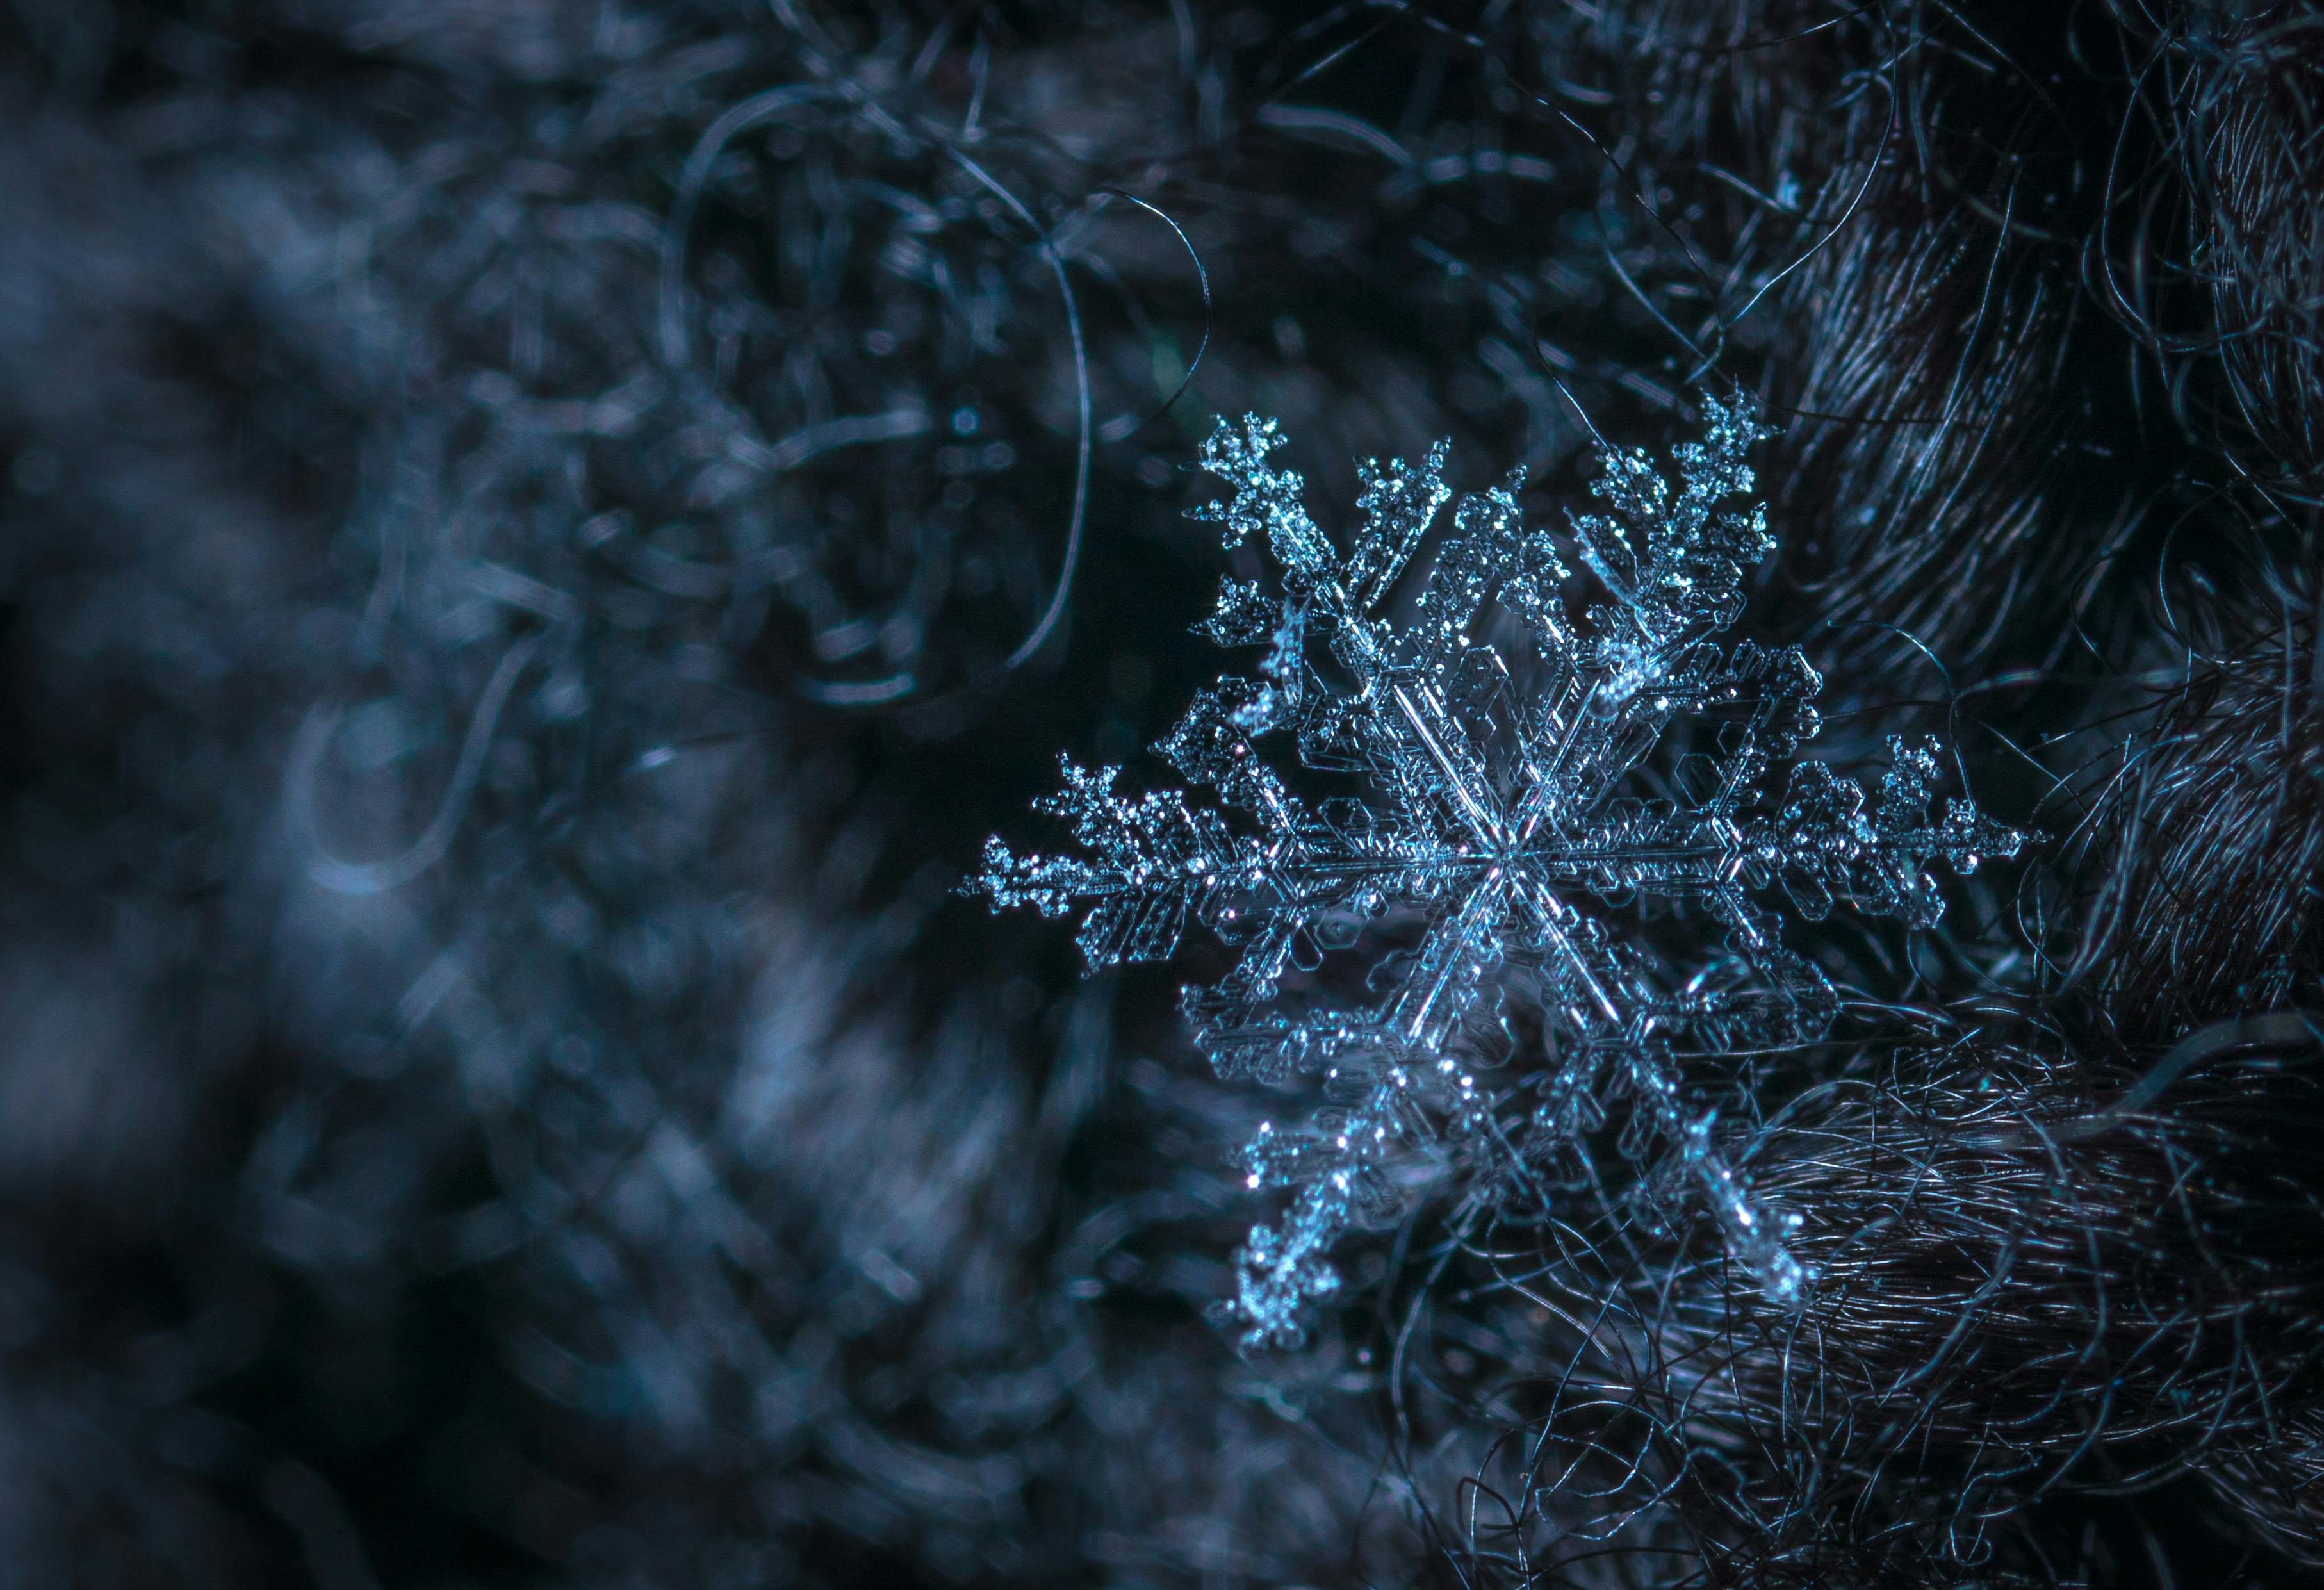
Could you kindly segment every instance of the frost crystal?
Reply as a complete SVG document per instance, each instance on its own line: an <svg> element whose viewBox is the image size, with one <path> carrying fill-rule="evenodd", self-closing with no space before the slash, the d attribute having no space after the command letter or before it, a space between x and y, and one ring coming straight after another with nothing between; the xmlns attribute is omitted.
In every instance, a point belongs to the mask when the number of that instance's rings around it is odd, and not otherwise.
<svg viewBox="0 0 2324 1590"><path fill-rule="evenodd" d="M1191 805L1182 792L1118 793L1119 769L1064 765L1065 790L1036 804L1069 822L1082 855L1019 856L996 837L972 887L998 905L1085 911L1078 940L1090 968L1170 957L1192 919L1241 952L1227 976L1182 996L1195 1042L1223 1078L1322 1077L1328 1105L1305 1130L1263 1125L1242 1156L1251 1187L1295 1189L1286 1217L1250 1232L1229 1312L1253 1345L1296 1341L1305 1305L1338 1289L1327 1251L1348 1226L1395 1206L1388 1173L1416 1161L1465 1167L1481 1194L1573 1149L1614 1092L1628 1096L1627 1152L1661 1144L1771 1301L1790 1303L1811 1280L1682 1086L1683 1062L1819 1038L1839 1004L1824 974L1780 945L1756 895L1779 889L1810 920L1840 901L1926 928L1944 909L1924 868L1938 857L1964 872L2022 842L1961 798L1932 813L1937 748L1900 743L1877 799L1821 762L1798 762L1778 795L1769 768L1817 733L1819 676L1797 650L1712 643L1741 610L1743 571L1774 549L1746 456L1764 431L1744 400L1710 399L1706 440L1674 448L1675 490L1641 450L1602 452L1592 491L1608 511L1572 518L1570 545L1606 593L1573 622L1559 541L1520 520L1517 478L1458 503L1451 532L1405 620L1391 614L1390 595L1449 497L1441 443L1421 467L1366 465L1353 548L1343 555L1302 506L1300 477L1267 464L1281 439L1273 421L1222 421L1201 457L1233 495L1204 510L1231 550L1259 540L1277 570L1273 582L1227 580L1204 633L1222 644L1264 646L1256 678L1228 677L1202 694L1157 750L1219 804ZM1615 914L1631 905L1714 921L1726 947L1682 984ZM1639 767L1680 717L1701 718L1718 755L1687 754L1662 782ZM1304 782L1345 778L1358 797L1303 800L1260 753L1269 735L1295 739ZM1516 1004L1538 1014L1514 1062L1492 1068L1495 1036Z"/></svg>

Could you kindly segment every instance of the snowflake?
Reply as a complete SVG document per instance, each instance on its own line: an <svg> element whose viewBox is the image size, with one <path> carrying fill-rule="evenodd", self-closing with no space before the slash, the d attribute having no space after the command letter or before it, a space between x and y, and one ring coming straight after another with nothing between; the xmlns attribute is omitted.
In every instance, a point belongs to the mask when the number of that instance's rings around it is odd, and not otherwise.
<svg viewBox="0 0 2324 1590"><path fill-rule="evenodd" d="M1230 676L1203 692L1157 750L1217 803L1190 804L1183 792L1119 793L1117 767L1088 772L1064 759L1065 790L1036 805L1069 822L1083 855L1019 856L993 838L971 891L1052 916L1085 910L1078 942L1090 968L1171 957L1191 920L1240 952L1222 980L1182 995L1195 1043L1223 1078L1322 1077L1328 1105L1302 1130L1264 1124L1242 1156L1250 1188L1294 1189L1287 1214L1250 1232L1226 1315L1247 1326L1246 1345L1296 1341L1306 1305L1340 1286L1327 1253L1342 1232L1396 1206L1388 1172L1416 1157L1471 1167L1482 1184L1573 1150L1615 1093L1630 1101L1625 1151L1642 1158L1656 1141L1771 1302L1793 1303L1812 1279L1786 1248L1789 1222L1761 1206L1681 1084L1685 1062L1817 1039L1837 1014L1837 994L1819 968L1779 944L1761 897L1779 887L1803 917L1821 920L1838 901L1927 928L1944 909L1925 868L1940 857L1962 873L2022 842L1961 798L1932 813L1938 747L1897 742L1877 800L1821 762L1798 761L1778 796L1769 769L1817 733L1819 676L1798 650L1713 643L1743 607L1743 572L1774 550L1764 507L1736 505L1754 485L1747 452L1766 432L1742 398L1707 401L1707 439L1674 448L1675 490L1641 450L1603 450L1592 492L1609 511L1572 517L1570 544L1604 592L1576 623L1559 540L1521 521L1517 477L1458 503L1448 538L1408 609L1390 598L1447 500L1442 443L1422 466L1366 464L1353 550L1342 555L1302 506L1300 477L1267 464L1282 439L1273 421L1221 421L1201 460L1233 494L1194 515L1221 523L1230 552L1259 537L1278 573L1272 582L1226 580L1204 633L1221 644L1265 647L1255 678ZM1696 976L1678 985L1618 914L1632 905L1708 919L1724 939ZM1718 755L1689 754L1659 783L1639 766L1680 717L1702 718ZM1360 794L1310 801L1290 789L1259 747L1291 735L1307 782L1343 778ZM1492 1037L1516 998L1539 1015L1528 1064L1491 1066Z"/></svg>

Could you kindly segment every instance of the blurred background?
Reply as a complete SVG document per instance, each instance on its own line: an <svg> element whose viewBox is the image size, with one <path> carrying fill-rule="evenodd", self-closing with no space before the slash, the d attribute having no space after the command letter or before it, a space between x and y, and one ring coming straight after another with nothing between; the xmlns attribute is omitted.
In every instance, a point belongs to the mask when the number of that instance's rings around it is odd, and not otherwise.
<svg viewBox="0 0 2324 1590"><path fill-rule="evenodd" d="M1204 1317L1252 1213L1230 1156L1271 1101L1204 1077L1176 1027L1174 968L1083 980L1065 929L958 898L988 833L1037 843L1056 758L1133 760L1219 663L1193 635L1224 566L1187 465L1219 413L1279 416L1324 523L1344 524L1359 460L1451 439L1462 490L1526 466L1527 510L1549 522L1590 471L1589 430L1655 448L1691 435L1703 383L1751 390L1780 429L1762 471L1780 538L1745 625L1825 669L1832 757L1879 760L1889 732L1947 735L1987 809L2046 837L2034 870L1952 888L1947 935L1844 950L1895 1001L2008 1003L2056 1053L2131 1065L2206 1021L2314 1000L2312 759L2315 233L2305 12L1895 5L1133 0L9 0L0 20L0 1560L23 1585L1238 1585L1533 1582L1479 1547L1458 1480L1521 1418L1491 1387L1527 1317L1452 1290L1428 1327L1434 1400L1396 1406L1367 1287L1391 1277L1389 1238L1351 1254L1351 1312L1301 1354L1247 1361ZM2193 1478L2135 1502L2068 1493L2032 1501L2007 1571L2061 1583L2290 1583L2307 1478L2265 1539ZM1720 1583L1718 1530L1682 1520L1644 1554L1575 1559L1551 1583ZM2207 784L2122 749L2136 735L2244 772ZM2095 1427L2052 1410L2061 1451Z"/></svg>

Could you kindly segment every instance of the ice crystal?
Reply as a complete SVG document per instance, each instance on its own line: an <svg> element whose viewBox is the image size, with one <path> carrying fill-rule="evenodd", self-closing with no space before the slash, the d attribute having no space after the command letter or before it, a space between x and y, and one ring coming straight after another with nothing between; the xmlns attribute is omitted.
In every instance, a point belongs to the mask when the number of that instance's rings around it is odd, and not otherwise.
<svg viewBox="0 0 2324 1590"><path fill-rule="evenodd" d="M1224 1078L1322 1077L1327 1105L1302 1130L1263 1125L1242 1156L1251 1188L1292 1188L1287 1214L1250 1232L1228 1312L1253 1345L1296 1340L1306 1305L1340 1286L1327 1253L1346 1228L1395 1206L1388 1173L1418 1159L1464 1169L1480 1190L1572 1150L1617 1093L1628 1100L1625 1151L1644 1157L1656 1142L1770 1301L1791 1303L1812 1280L1786 1248L1787 1219L1761 1206L1682 1082L1686 1065L1820 1037L1839 1005L1826 975L1778 942L1766 899L1779 891L1804 918L1821 919L1839 901L1926 928L1944 909L1926 867L2015 854L2022 838L1958 797L1932 812L1937 747L1898 742L1877 799L1822 762L1798 761L1779 793L1770 770L1817 733L1820 677L1797 649L1714 643L1742 609L1744 571L1774 550L1747 454L1765 432L1745 401L1712 398L1704 441L1674 448L1675 488L1641 450L1603 450L1592 491L1606 511L1573 515L1563 541L1522 521L1517 477L1458 503L1443 546L1407 610L1391 598L1448 499L1443 443L1420 466L1366 464L1354 546L1343 554L1304 508L1300 476L1268 464L1282 439L1273 421L1221 421L1201 458L1233 495L1195 514L1219 523L1230 552L1259 541L1277 571L1269 581L1227 579L1203 633L1222 644L1265 648L1254 679L1230 675L1201 694L1157 750L1216 802L1116 790L1120 769L1064 765L1065 790L1036 804L1069 823L1082 855L1019 855L995 837L971 887L999 905L1084 912L1078 942L1090 968L1171 957L1192 920L1240 951L1231 973L1182 994L1195 1043ZM1682 982L1621 921L1629 907L1706 918L1725 944ZM1659 782L1639 767L1680 717L1698 718L1717 755L1688 754ZM1303 783L1346 780L1356 798L1303 799L1261 752L1271 736L1294 740ZM1539 1017L1516 1063L1491 1067L1490 1038L1517 998ZM1575 621L1563 547L1570 546L1603 593Z"/></svg>

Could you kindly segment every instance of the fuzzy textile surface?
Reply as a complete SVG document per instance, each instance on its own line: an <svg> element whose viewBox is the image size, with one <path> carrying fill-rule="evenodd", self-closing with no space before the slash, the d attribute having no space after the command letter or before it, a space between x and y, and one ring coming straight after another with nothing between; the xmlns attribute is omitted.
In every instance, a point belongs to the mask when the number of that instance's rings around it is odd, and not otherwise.
<svg viewBox="0 0 2324 1590"><path fill-rule="evenodd" d="M2324 1581L2324 12L2269 0L5 0L0 57L0 1580L29 1586L2285 1586ZM988 835L1034 844L1059 752L1136 769L1216 668L1194 627L1240 564L1190 513L1214 495L1192 467L1218 416L1274 416L1327 532L1367 460L1445 455L1462 494L1526 473L1509 508L1567 551L1598 449L1684 443L1716 401L1750 402L1772 551L1741 572L1735 642L1799 649L1821 677L1819 761L1868 781L1898 743L1941 739L1943 776L2024 846L1937 883L1935 927L1837 910L1788 938L1837 1003L1814 1032L1682 1075L1811 1282L1771 1299L1636 1143L1580 1158L1527 1208L1414 1186L1333 1221L1331 1290L1286 1339L1247 1343L1218 1317L1256 1217L1237 1147L1324 1096L1312 1076L1222 1080L1190 1042L1176 989L1230 973L1217 945L1084 977L1068 930L963 897ZM1549 1039L1517 1015L1501 1058L1518 1072ZM1613 1142L1619 1088L1573 1117Z"/></svg>

